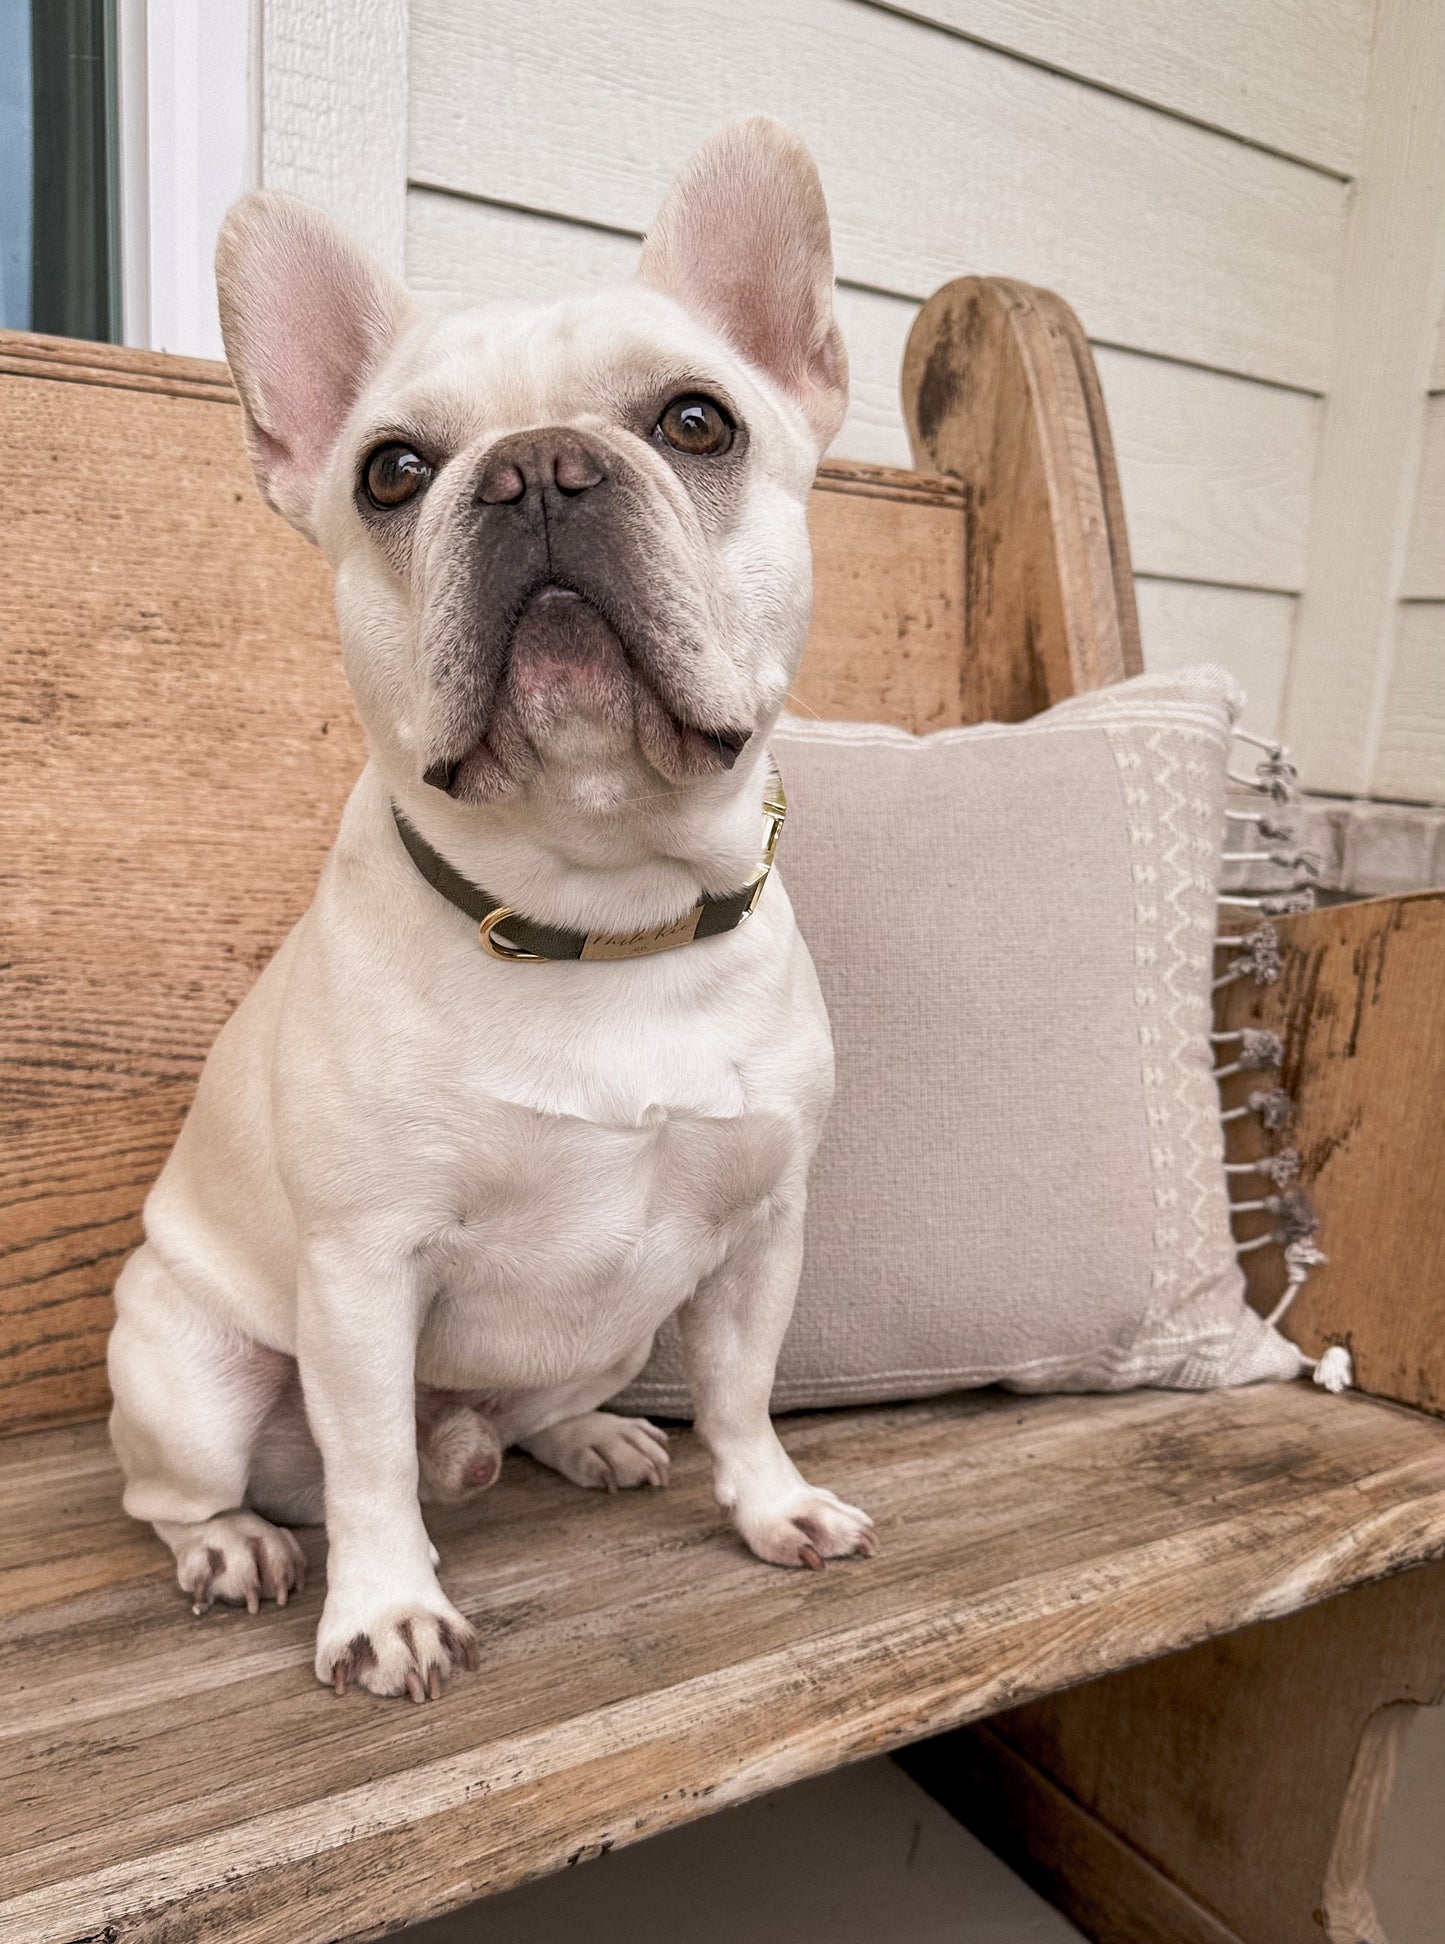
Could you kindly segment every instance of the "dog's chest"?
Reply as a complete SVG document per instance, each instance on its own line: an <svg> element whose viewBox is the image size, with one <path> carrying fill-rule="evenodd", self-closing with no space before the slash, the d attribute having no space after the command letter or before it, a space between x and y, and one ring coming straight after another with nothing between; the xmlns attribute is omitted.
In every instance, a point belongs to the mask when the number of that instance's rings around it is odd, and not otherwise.
<svg viewBox="0 0 1445 1944"><path fill-rule="evenodd" d="M707 1117L657 1106L635 1125L509 1108L494 1129L500 1145L478 1152L475 1174L461 1188L456 1213L430 1248L436 1293L419 1360L425 1381L499 1389L543 1387L606 1368L653 1331L724 1258L741 1225L752 1219L785 1171L797 1137L786 1115L756 1111Z"/></svg>

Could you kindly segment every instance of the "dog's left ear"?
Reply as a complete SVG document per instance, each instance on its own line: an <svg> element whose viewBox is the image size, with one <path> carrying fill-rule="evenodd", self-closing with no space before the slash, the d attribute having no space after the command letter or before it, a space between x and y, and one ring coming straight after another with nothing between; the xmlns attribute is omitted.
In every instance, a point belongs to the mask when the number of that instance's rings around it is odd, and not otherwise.
<svg viewBox="0 0 1445 1944"><path fill-rule="evenodd" d="M271 505L310 538L318 482L355 401L396 338L417 314L406 291L375 258L320 210L278 192L251 192L232 205L220 229L216 258L219 310L226 352L243 407L247 446L261 491Z"/></svg>
<svg viewBox="0 0 1445 1944"><path fill-rule="evenodd" d="M668 295L720 331L739 352L782 388L800 408L822 452L837 432L847 405L847 357L833 313L833 266L828 215L818 171L807 146L775 120L758 115L727 124L693 155L669 190L644 243L638 280Z"/></svg>

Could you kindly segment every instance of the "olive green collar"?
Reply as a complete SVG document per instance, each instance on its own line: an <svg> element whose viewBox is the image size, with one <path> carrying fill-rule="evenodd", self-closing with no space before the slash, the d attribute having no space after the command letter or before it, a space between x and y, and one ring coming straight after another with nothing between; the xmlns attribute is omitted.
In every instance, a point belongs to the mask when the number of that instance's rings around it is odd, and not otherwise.
<svg viewBox="0 0 1445 1944"><path fill-rule="evenodd" d="M393 802L392 810L399 837L420 874L440 895L478 925L481 947L494 958L514 962L635 959L736 930L753 911L769 876L786 812L786 798L780 774L772 769L763 802L764 832L759 863L743 888L724 896L704 897L674 922L654 928L621 934L546 926L522 915L461 875L415 828Z"/></svg>

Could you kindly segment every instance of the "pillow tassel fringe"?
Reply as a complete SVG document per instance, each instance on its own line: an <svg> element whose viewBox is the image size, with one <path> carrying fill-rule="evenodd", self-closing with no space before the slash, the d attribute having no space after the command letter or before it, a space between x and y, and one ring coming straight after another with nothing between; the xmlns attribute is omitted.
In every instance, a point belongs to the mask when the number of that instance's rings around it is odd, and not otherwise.
<svg viewBox="0 0 1445 1944"><path fill-rule="evenodd" d="M1217 948L1232 955L1232 963L1212 984L1216 992L1246 978L1261 986L1277 983L1283 968L1280 935L1271 919L1314 908L1314 885L1322 873L1318 855L1297 847L1297 827L1291 811L1298 787L1298 771L1284 745L1236 731L1236 739L1263 752L1253 776L1229 770L1229 781L1271 800L1274 811L1227 810L1226 820L1251 826L1268 847L1225 850L1225 863L1269 865L1290 873L1292 882L1257 895L1225 894L1218 899L1222 908L1258 912L1262 921L1250 932L1220 934ZM1276 1191L1231 1202L1231 1215L1264 1214L1274 1219L1264 1234L1235 1245L1238 1257L1265 1248L1282 1248L1286 1279L1284 1290L1265 1320L1279 1326L1313 1270L1328 1261L1316 1242L1320 1220L1304 1191L1296 1185L1301 1163L1298 1149L1285 1147L1255 1160L1226 1164L1226 1176L1256 1175ZM1281 1068L1285 1050L1280 1034L1247 1028L1213 1033L1210 1042L1226 1056L1214 1072L1220 1082L1241 1073ZM1242 1106L1221 1111L1224 1124L1255 1115L1267 1131L1282 1132L1292 1115L1292 1102L1284 1088L1253 1089ZM1317 1385L1335 1394L1352 1387L1353 1358L1346 1347L1334 1344L1317 1359L1302 1359Z"/></svg>
<svg viewBox="0 0 1445 1944"><path fill-rule="evenodd" d="M1313 1382L1330 1393L1338 1395L1354 1385L1354 1371L1352 1355L1346 1345L1336 1344L1328 1347L1317 1360L1304 1359L1306 1366L1311 1368Z"/></svg>

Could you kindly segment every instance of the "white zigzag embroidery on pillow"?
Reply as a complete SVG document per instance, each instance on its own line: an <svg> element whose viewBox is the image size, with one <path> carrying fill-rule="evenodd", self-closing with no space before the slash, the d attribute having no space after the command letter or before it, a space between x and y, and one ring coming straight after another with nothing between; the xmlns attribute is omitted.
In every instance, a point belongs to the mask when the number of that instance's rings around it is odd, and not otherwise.
<svg viewBox="0 0 1445 1944"><path fill-rule="evenodd" d="M1106 720L1103 725L1119 771L1129 836L1135 899L1138 1035L1156 1208L1152 1300L1138 1337L1137 1376L1147 1379L1160 1359L1159 1324L1195 1299L1204 1298L1233 1259L1228 1239L1208 1220L1223 1155L1216 1101L1199 1049L1208 1030L1206 995L1215 925L1214 861L1218 807L1211 797L1210 778L1218 763L1224 736L1178 725L1152 727L1140 750L1137 728Z"/></svg>

